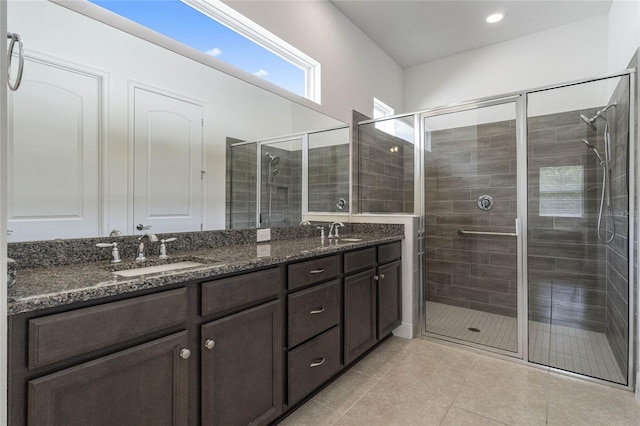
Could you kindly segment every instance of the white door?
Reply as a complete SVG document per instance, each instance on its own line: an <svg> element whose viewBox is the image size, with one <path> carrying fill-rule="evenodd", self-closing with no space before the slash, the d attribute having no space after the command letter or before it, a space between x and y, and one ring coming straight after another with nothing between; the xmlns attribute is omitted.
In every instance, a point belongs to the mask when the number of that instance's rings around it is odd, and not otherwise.
<svg viewBox="0 0 640 426"><path fill-rule="evenodd" d="M71 69L39 61L26 59L23 80L19 91L9 93L8 193L8 227L11 231L8 241L20 241L62 238L93 237L100 235L101 226L100 163L100 92L101 78Z"/></svg>
<svg viewBox="0 0 640 426"><path fill-rule="evenodd" d="M141 233L135 228L139 224L153 226L149 232L158 233L194 231L201 231L202 215L202 128L203 106L137 87L134 90L134 188L133 201L134 233Z"/></svg>

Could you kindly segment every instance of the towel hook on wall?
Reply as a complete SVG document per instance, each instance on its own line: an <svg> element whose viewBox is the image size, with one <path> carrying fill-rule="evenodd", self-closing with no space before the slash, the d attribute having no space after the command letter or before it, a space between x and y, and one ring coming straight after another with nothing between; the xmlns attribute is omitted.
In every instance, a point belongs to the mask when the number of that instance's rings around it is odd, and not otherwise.
<svg viewBox="0 0 640 426"><path fill-rule="evenodd" d="M22 39L20 35L16 33L12 33L8 32L6 38L11 40L9 44L8 53L8 61L7 59L8 67L8 86L12 91L16 91L19 87L21 83L22 79L24 64L24 51ZM11 66L15 44L17 42L18 44L18 60L19 60L17 73L15 81L12 82L11 77Z"/></svg>

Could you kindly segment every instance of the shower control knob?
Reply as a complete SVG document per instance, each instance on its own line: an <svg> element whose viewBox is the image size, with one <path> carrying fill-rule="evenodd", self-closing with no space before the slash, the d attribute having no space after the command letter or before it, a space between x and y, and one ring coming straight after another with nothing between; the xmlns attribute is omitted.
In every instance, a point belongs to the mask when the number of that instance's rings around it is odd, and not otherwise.
<svg viewBox="0 0 640 426"><path fill-rule="evenodd" d="M494 202L492 197L488 195L482 195L478 198L477 203L477 205L479 209L486 211L490 210L493 206Z"/></svg>

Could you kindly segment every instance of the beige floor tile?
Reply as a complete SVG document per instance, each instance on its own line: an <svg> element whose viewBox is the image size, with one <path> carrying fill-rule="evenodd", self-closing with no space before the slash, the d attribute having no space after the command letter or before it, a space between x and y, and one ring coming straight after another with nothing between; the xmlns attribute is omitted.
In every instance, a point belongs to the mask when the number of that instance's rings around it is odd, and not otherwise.
<svg viewBox="0 0 640 426"><path fill-rule="evenodd" d="M396 351L394 346L381 346L372 352L353 366L352 369L366 375L379 378L387 374L408 352L404 351Z"/></svg>
<svg viewBox="0 0 640 426"><path fill-rule="evenodd" d="M451 369L462 372L468 371L471 367L478 354L471 351L442 344L431 341L420 339L413 339L410 349L411 353L423 355L429 362L429 368L436 370L444 368Z"/></svg>
<svg viewBox="0 0 640 426"><path fill-rule="evenodd" d="M492 379L497 383L505 381L511 381L516 383L525 384L532 386L534 385L546 387L548 382L548 371L545 369L538 368L507 360L496 358L486 355L479 354L475 360L472 367L469 371L470 375L483 378Z"/></svg>
<svg viewBox="0 0 640 426"><path fill-rule="evenodd" d="M501 426L505 424L493 420L467 411L452 407L446 415L441 425L442 426Z"/></svg>
<svg viewBox="0 0 640 426"><path fill-rule="evenodd" d="M398 352L409 352L413 340L403 338L392 335L389 339L379 346L379 348L384 348L387 350Z"/></svg>
<svg viewBox="0 0 640 426"><path fill-rule="evenodd" d="M409 354L386 376L382 379L348 411L347 415L367 425L427 425L440 423L464 382L464 375L449 369L444 369L439 372L417 368L423 365L423 360L419 354Z"/></svg>
<svg viewBox="0 0 640 426"><path fill-rule="evenodd" d="M489 377L474 375L469 375L457 396L453 406L509 425L544 425L546 420L547 398L547 387L537 376L526 373L515 373L510 375L498 374L494 377Z"/></svg>
<svg viewBox="0 0 640 426"><path fill-rule="evenodd" d="M312 400L306 403L281 422L279 425L284 426L329 426L334 424L342 415L336 411L316 402Z"/></svg>
<svg viewBox="0 0 640 426"><path fill-rule="evenodd" d="M577 426L588 425L613 425L617 426L630 425L640 425L640 408L635 401L632 393L622 390L610 388L602 385L572 378L552 373L549 379L549 410L548 417L549 425Z"/></svg>
<svg viewBox="0 0 640 426"><path fill-rule="evenodd" d="M353 418L346 415L343 415L335 424L334 426L363 426L363 423L360 422Z"/></svg>
<svg viewBox="0 0 640 426"><path fill-rule="evenodd" d="M366 375L351 369L314 397L313 400L323 405L333 409L343 414L367 392L376 384L379 379Z"/></svg>

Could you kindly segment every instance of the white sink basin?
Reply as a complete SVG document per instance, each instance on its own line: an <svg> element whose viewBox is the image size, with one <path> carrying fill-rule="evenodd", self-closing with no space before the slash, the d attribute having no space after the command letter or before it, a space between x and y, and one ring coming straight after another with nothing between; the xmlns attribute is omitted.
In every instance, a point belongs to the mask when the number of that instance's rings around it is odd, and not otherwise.
<svg viewBox="0 0 640 426"><path fill-rule="evenodd" d="M196 262L188 261L183 261L181 262L145 267L130 269L123 270L114 272L114 274L125 277L131 277L151 274L175 270L193 267L204 266L204 264Z"/></svg>

